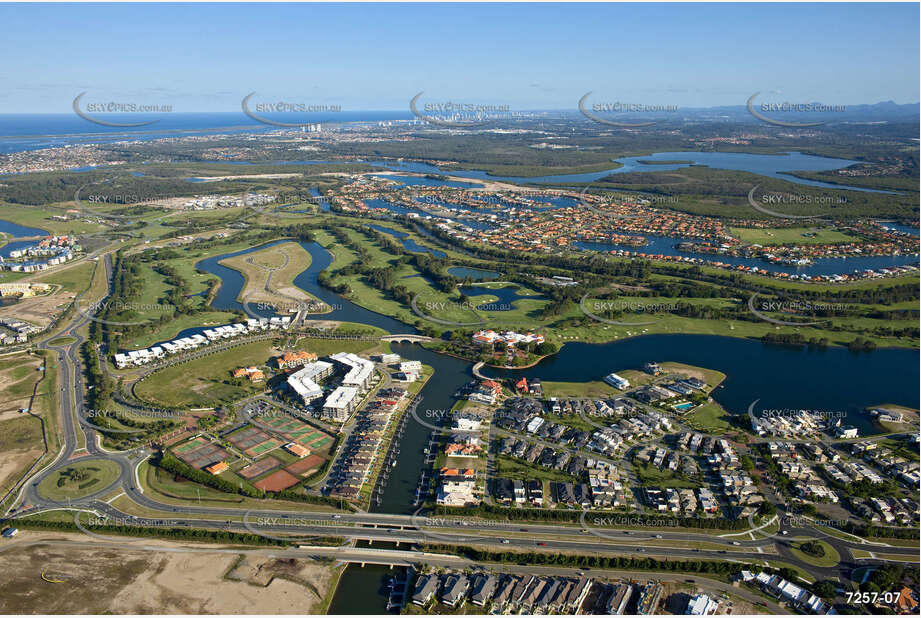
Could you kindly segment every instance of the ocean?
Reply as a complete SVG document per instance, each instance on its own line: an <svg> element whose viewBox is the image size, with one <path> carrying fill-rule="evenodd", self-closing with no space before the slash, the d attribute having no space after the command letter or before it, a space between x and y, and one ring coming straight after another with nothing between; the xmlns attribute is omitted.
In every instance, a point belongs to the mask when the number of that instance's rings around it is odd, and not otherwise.
<svg viewBox="0 0 921 618"><path fill-rule="evenodd" d="M72 113L60 114L0 114L0 155L10 153L71 145L132 140L153 140L168 137L203 135L218 133L248 133L278 131L279 127L262 124L241 112L142 114L104 114L104 120L111 122L141 122L157 120L155 124L135 128L111 127L95 124ZM414 117L408 109L404 111L367 111L302 114L274 114L271 119L286 122L312 123L377 122L412 120Z"/></svg>

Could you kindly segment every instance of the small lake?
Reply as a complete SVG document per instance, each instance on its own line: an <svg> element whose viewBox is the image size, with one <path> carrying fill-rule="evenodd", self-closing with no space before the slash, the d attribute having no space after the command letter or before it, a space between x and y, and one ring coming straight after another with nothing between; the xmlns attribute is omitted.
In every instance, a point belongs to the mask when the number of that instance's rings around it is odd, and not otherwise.
<svg viewBox="0 0 921 618"><path fill-rule="evenodd" d="M492 280L498 279L502 274L498 272L460 266L455 267L452 267L447 270L448 274L462 280L468 278L475 281Z"/></svg>

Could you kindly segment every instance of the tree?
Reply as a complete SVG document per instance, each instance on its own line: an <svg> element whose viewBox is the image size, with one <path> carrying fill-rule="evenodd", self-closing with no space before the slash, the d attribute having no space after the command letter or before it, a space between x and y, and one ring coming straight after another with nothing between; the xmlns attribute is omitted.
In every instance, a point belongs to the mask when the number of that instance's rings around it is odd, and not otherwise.
<svg viewBox="0 0 921 618"><path fill-rule="evenodd" d="M836 584L833 582L828 580L824 580L813 585L813 592L819 596L826 600L833 600L836 595Z"/></svg>

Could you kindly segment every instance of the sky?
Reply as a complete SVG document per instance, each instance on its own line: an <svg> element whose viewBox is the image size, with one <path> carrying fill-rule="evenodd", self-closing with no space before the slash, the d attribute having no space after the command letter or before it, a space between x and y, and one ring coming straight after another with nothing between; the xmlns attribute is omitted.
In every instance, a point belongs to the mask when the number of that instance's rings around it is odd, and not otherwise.
<svg viewBox="0 0 921 618"><path fill-rule="evenodd" d="M579 99L591 90L593 100L687 107L742 105L755 92L767 93L758 100L856 105L891 100L901 104L919 102L919 3L724 4L202 4L0 4L4 58L0 68L0 113L69 113L75 96L87 90L86 99L172 106L174 112L239 111L242 98L255 90L254 100L340 106L344 110L406 110L411 97L424 90L424 100L507 105L512 109L575 109Z"/></svg>

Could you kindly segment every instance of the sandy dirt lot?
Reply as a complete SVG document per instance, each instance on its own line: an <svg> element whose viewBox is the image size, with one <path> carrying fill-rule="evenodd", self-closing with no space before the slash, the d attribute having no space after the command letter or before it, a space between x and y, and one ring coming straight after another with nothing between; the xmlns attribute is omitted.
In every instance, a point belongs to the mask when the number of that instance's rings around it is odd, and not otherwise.
<svg viewBox="0 0 921 618"><path fill-rule="evenodd" d="M129 543L124 549L51 545L16 547L27 540L80 537L24 531L11 544L0 545L0 568L6 573L0 584L0 614L66 614L70 613L161 614L305 614L320 610L320 604L335 580L332 567L307 560L284 560L252 555L243 556L232 553L179 553L133 549ZM141 541L146 546L168 546L163 541Z"/></svg>
<svg viewBox="0 0 921 618"><path fill-rule="evenodd" d="M41 296L22 299L12 305L0 308L0 317L20 319L43 327L47 326L53 318L66 308L74 298L74 294L67 292L60 292L47 296Z"/></svg>
<svg viewBox="0 0 921 618"><path fill-rule="evenodd" d="M4 491L15 483L33 463L44 453L39 447L38 449L21 450L12 452L5 452L0 459L0 486Z"/></svg>

